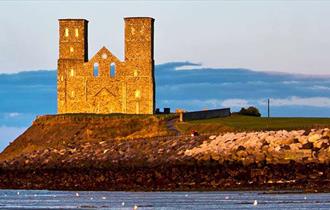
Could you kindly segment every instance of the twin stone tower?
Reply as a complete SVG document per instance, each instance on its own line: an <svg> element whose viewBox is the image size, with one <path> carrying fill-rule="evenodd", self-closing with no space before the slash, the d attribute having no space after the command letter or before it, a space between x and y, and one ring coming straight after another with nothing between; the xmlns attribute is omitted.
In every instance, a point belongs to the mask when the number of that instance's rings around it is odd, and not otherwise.
<svg viewBox="0 0 330 210"><path fill-rule="evenodd" d="M125 19L125 57L124 62L120 60L110 52L107 48L103 47L89 60L88 57L88 21L84 19L59 19L59 48L58 71L57 75L58 113L102 113L153 114L155 109L155 91L154 68L154 19L147 17L130 17Z"/></svg>

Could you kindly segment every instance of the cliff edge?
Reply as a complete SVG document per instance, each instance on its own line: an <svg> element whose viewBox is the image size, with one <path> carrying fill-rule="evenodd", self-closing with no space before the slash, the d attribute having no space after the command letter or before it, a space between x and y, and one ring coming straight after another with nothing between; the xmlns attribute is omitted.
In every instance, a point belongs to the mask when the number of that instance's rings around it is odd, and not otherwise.
<svg viewBox="0 0 330 210"><path fill-rule="evenodd" d="M54 116L42 116L36 119L31 127L11 144L1 155L0 168L0 188L83 190L231 190L264 190L268 189L279 190L330 191L330 128L321 128L308 130L243 132L232 132L209 136L209 135L192 136L186 135L173 135L173 131L168 128L168 122L173 116L88 115L56 115Z"/></svg>

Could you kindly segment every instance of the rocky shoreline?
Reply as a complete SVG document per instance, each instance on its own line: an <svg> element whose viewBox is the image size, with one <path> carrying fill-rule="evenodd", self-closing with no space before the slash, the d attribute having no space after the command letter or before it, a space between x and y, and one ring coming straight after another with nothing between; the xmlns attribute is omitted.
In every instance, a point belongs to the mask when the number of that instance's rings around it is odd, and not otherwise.
<svg viewBox="0 0 330 210"><path fill-rule="evenodd" d="M329 165L311 164L307 165L295 164L294 163L288 164L259 166L255 165L246 166L235 164L227 164L221 165L209 163L199 165L171 165L152 167L114 167L110 169L82 168L62 168L26 170L0 170L0 189L38 189L61 190L84 190L139 191L207 191L230 190L294 190L306 192L330 192L330 170Z"/></svg>
<svg viewBox="0 0 330 210"><path fill-rule="evenodd" d="M330 164L330 128L324 128L322 129L313 129L309 131L302 130L286 131L287 130L256 132L226 133L222 135L209 137L210 141L204 141L202 145L189 150L186 150L184 154L199 160L207 160L211 159L222 163L226 161L240 162L244 165L256 164L264 162L270 164L288 164L292 161L297 163L306 164L314 163L317 164Z"/></svg>
<svg viewBox="0 0 330 210"><path fill-rule="evenodd" d="M59 141L47 147L38 147L34 150L28 151L24 150L11 158L3 158L0 162L0 189L41 189L64 190L110 190L143 191L202 190L298 190L312 192L330 192L330 128L291 131L275 131L228 133L212 136L163 136L144 138L122 139L111 139L103 138L98 141L96 136L92 142L82 139L78 141L79 133L75 132L64 141ZM32 131L36 133L46 129L44 124L35 124L33 129L29 130L14 142L20 148L25 148L24 144ZM42 137L56 139L53 131ZM52 128L56 130L56 123Z"/></svg>

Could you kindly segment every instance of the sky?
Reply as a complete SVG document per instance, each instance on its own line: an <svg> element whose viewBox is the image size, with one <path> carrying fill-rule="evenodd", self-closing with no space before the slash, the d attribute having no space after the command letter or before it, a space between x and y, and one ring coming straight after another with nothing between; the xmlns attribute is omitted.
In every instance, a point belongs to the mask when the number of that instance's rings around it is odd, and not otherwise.
<svg viewBox="0 0 330 210"><path fill-rule="evenodd" d="M89 20L89 59L104 45L120 59L124 58L124 24L123 17L132 16L149 16L155 18L155 60L157 64L175 61L188 61L202 64L203 67L236 68L246 68L258 71L269 71L311 74L330 74L330 21L330 1L109 1L0 1L0 23L1 27L0 40L0 73L6 73L42 69L55 69L58 56L58 18L84 18Z"/></svg>
<svg viewBox="0 0 330 210"><path fill-rule="evenodd" d="M137 16L149 16L155 18L156 103L158 108L169 107L173 110L180 108L194 110L229 107L234 111L252 105L258 107L265 117L267 109L266 102L267 98L271 98L271 116L330 117L330 1L147 1L6 1L0 0L0 151L31 125L37 115L56 114L56 71L58 55L58 18L84 18L89 20L89 59L103 46L111 50L122 61L124 57L124 17Z"/></svg>

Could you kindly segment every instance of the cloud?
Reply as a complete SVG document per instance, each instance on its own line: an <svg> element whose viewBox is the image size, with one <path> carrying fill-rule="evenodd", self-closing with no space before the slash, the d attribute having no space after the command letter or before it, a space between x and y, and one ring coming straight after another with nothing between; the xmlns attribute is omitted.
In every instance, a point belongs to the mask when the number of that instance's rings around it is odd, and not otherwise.
<svg viewBox="0 0 330 210"><path fill-rule="evenodd" d="M311 87L310 88L310 89L315 90L330 90L330 87L319 85L315 85Z"/></svg>
<svg viewBox="0 0 330 210"><path fill-rule="evenodd" d="M177 70L194 70L206 68L201 65L203 64L197 63L188 63L185 65L179 66L174 69Z"/></svg>
<svg viewBox="0 0 330 210"><path fill-rule="evenodd" d="M220 104L224 107L246 107L250 106L250 104L248 100L242 99L227 99L225 100Z"/></svg>
<svg viewBox="0 0 330 210"><path fill-rule="evenodd" d="M176 105L178 105L177 109L178 108L184 108L184 109L193 107L194 110L212 109L225 108L223 107L238 108L251 106L251 104L248 100L235 98L231 99L226 99L224 100L218 99L198 100L200 99L188 100L163 100L159 102L165 106ZM253 101L252 99L251 102Z"/></svg>
<svg viewBox="0 0 330 210"><path fill-rule="evenodd" d="M330 107L330 98L328 97L310 97L302 98L304 97L291 96L293 97L283 98L271 98L270 101L271 106L303 106L322 107ZM265 100L261 100L260 99L259 104L264 105L268 104L267 103Z"/></svg>
<svg viewBox="0 0 330 210"><path fill-rule="evenodd" d="M286 84L290 84L288 85L293 84L299 84L300 82L295 80L292 80L288 81L284 81L281 83Z"/></svg>
<svg viewBox="0 0 330 210"><path fill-rule="evenodd" d="M14 112L10 112L12 113L7 113L8 117L13 118L21 115L19 114L21 113Z"/></svg>

